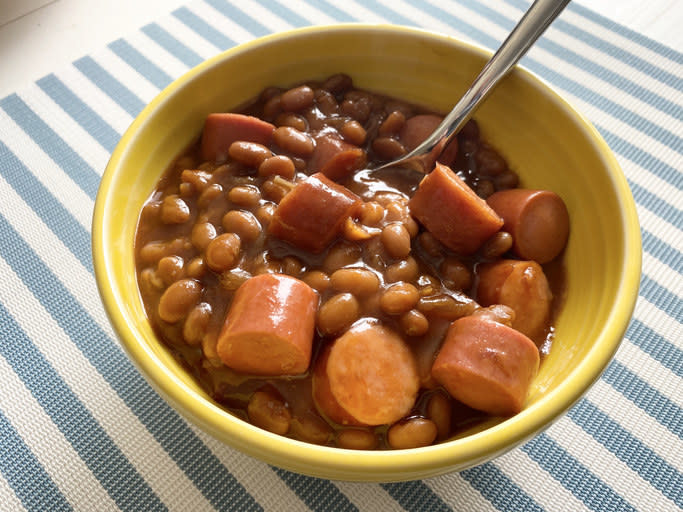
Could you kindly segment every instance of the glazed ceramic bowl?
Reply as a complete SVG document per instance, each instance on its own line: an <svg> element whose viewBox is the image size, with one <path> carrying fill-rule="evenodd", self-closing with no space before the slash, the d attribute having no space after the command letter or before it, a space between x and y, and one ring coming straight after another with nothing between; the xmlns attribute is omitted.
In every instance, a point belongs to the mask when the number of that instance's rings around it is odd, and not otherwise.
<svg viewBox="0 0 683 512"><path fill-rule="evenodd" d="M395 26L344 25L301 29L261 38L227 51L203 63L172 83L139 114L119 143L104 173L95 207L92 232L95 269L101 297L114 328L131 359L160 394L188 420L230 446L276 466L318 477L343 480L390 481L425 478L474 466L506 452L546 428L576 402L598 378L618 348L633 311L639 283L641 250L639 226L631 193L613 154L594 127L546 84L522 68L515 68L475 115L485 138L492 141L521 179L521 186L553 190L564 198L571 217L571 232L564 259L566 270L566 300L556 324L554 344L532 386L525 410L509 419L491 421L446 442L419 449L360 452L308 444L266 432L232 415L213 401L173 357L155 335L146 316L137 286L133 247L137 221L142 206L173 159L199 137L207 113L236 108L268 86L285 86L342 72L351 75L356 85L445 112L457 101L490 56L488 52L446 36Z"/></svg>

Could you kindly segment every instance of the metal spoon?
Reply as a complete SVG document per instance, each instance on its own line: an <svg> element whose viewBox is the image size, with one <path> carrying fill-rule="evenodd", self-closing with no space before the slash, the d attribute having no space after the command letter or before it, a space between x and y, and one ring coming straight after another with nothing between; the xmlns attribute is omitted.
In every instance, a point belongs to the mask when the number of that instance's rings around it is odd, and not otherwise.
<svg viewBox="0 0 683 512"><path fill-rule="evenodd" d="M431 171L436 161L444 149L469 119L474 111L483 101L489 93L522 57L561 12L570 0L535 0L507 38L486 65L460 100L431 135L412 151L396 160L383 164L373 170L377 171L392 167L402 167L426 173Z"/></svg>

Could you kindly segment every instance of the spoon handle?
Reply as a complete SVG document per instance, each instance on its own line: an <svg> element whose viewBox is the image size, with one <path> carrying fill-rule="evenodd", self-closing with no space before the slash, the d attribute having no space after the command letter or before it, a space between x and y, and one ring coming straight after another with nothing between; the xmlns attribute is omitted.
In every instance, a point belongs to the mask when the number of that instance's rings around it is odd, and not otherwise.
<svg viewBox="0 0 683 512"><path fill-rule="evenodd" d="M411 152L397 160L384 165L379 168L399 166L412 168L424 173L429 172L434 163L443 150L469 119L475 109L507 73L523 56L561 12L570 0L535 0L507 38L488 62L467 91L432 134Z"/></svg>

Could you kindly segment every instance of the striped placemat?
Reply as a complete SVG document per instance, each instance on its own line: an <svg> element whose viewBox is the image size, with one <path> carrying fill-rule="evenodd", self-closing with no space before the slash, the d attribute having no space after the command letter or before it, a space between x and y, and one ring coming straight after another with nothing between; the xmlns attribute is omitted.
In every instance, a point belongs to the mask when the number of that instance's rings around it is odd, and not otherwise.
<svg viewBox="0 0 683 512"><path fill-rule="evenodd" d="M462 472L422 481L391 484L362 484L319 480L274 468L226 447L185 422L150 387L130 363L112 332L96 291L90 251L90 221L98 183L111 151L133 118L163 87L208 56L258 36L303 25L343 22L384 22L429 28L495 49L529 5L528 0L473 0L410 2L403 0L292 1L196 0L0 100L0 450L0 510L164 510L193 511L216 510L407 510L524 511L531 510L668 511L683 508L683 306L683 212L683 54L615 24L585 8L571 4L522 63L551 84L594 123L617 155L637 203L644 245L640 298L624 341L613 362L588 394L546 432L498 459Z"/></svg>

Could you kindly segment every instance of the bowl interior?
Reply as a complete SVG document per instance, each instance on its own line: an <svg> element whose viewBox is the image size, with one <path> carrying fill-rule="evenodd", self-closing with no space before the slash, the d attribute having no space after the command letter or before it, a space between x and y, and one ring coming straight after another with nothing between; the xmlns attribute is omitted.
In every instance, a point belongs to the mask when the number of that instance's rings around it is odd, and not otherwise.
<svg viewBox="0 0 683 512"><path fill-rule="evenodd" d="M228 444L275 465L316 476L338 479L386 481L427 477L472 466L510 448L533 435L573 404L600 374L618 346L635 304L640 270L640 243L638 222L628 186L613 156L596 131L543 83L524 70L517 69L499 86L476 114L484 137L497 147L520 176L524 187L552 189L564 198L571 216L571 234L565 257L567 274L566 302L557 322L554 345L531 389L527 409L502 423L495 420L448 443L415 450L360 453L309 445L264 432L237 419L213 404L206 394L159 343L147 321L137 288L132 245L139 211L170 162L199 135L206 114L235 108L269 85L287 86L303 80L322 78L338 72L349 73L357 86L397 97L443 111L449 110L489 58L487 53L449 38L406 28L354 25L303 29L254 41L207 61L171 85L145 109L123 137L106 170L97 200L93 224L93 247L98 284L108 314L127 351L149 381L185 416Z"/></svg>

